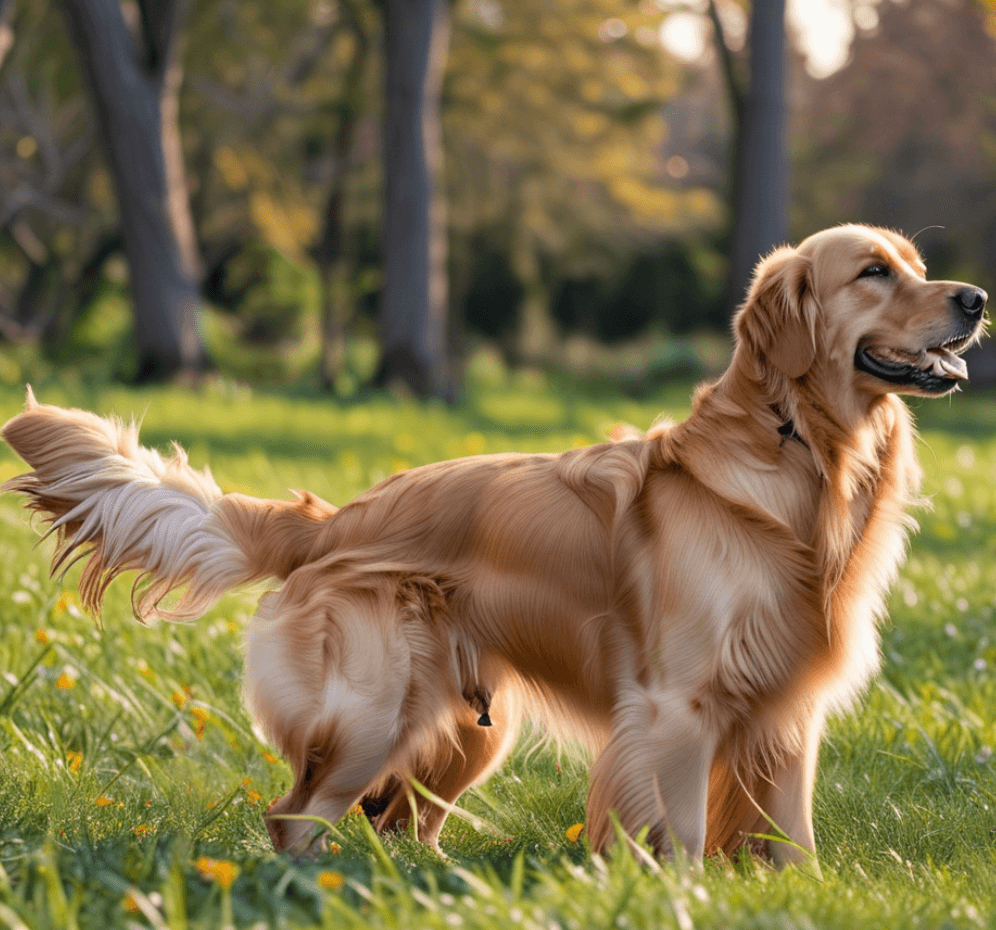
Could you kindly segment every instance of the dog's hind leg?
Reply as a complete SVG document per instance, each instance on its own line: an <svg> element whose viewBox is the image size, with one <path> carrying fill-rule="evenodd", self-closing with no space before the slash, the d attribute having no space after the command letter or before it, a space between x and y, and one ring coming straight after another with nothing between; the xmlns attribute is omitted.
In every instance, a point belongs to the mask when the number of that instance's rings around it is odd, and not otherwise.
<svg viewBox="0 0 996 930"><path fill-rule="evenodd" d="M617 705L613 735L594 766L588 801L587 828L593 848L600 851L613 840L610 812L615 812L624 830L632 837L649 826L648 840L659 854L672 855L677 842L694 863L703 857L706 834L706 817L710 770L718 742L711 725L681 695L664 695L635 690Z"/></svg>
<svg viewBox="0 0 996 930"><path fill-rule="evenodd" d="M520 722L520 713L511 691L498 691L491 699L489 713L492 725L483 727L479 722L480 714L477 708L466 706L458 712L456 724L456 745L446 740L438 740L435 754L428 757L422 756L411 769L411 775L430 792L448 804L453 804L467 788L484 781L498 768L514 745ZM405 829L409 824L414 803L418 818L418 839L438 850L438 839L448 813L448 809L431 801L411 786L404 775L394 774L377 789L363 799L363 807L378 831Z"/></svg>

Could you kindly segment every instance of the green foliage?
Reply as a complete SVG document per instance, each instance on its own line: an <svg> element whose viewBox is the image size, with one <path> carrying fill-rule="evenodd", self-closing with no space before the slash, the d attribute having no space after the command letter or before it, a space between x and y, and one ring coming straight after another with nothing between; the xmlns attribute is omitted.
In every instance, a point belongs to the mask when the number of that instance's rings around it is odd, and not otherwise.
<svg viewBox="0 0 996 930"><path fill-rule="evenodd" d="M548 359L554 351L556 326L551 314L558 289L566 282L596 280L596 290L621 291L625 269L643 252L659 251L665 236L695 238L718 224L721 200L701 184L676 184L665 177L660 161L668 130L662 108L680 92L685 77L678 65L664 53L657 39L663 9L651 3L620 4L611 0L557 0L551 3L504 3L476 0L457 6L445 90L446 167L449 217L457 260L466 262L480 250L500 255L517 287L519 298L511 308L492 301L493 315L482 315L480 296L490 282L473 279L468 297L468 322L501 334L514 355L529 360ZM628 302L601 299L585 330L607 329L619 336L618 310ZM695 309L687 299L681 302L691 321Z"/></svg>
<svg viewBox="0 0 996 930"><path fill-rule="evenodd" d="M553 315L565 331L583 330L605 343L635 337L650 330L674 334L711 327L721 330L727 323L728 312L718 283L702 266L708 262L707 250L702 244L673 242L669 245L639 252L613 275L566 280L562 283L554 300Z"/></svg>
<svg viewBox="0 0 996 930"><path fill-rule="evenodd" d="M202 315L202 328L210 356L220 369L235 377L248 379L257 384L293 382L301 378L303 373L316 367L319 354L320 281L312 268L290 260L284 252L253 240L237 253L225 268L223 289L239 293L238 307L214 305Z"/></svg>
<svg viewBox="0 0 996 930"><path fill-rule="evenodd" d="M0 230L0 311L32 332L42 324L58 332L76 301L84 298L68 284L77 279L117 209L110 183L95 142L95 126L84 96L84 83L59 4L51 0L4 3L0 60L0 177L3 226Z"/></svg>
<svg viewBox="0 0 996 930"><path fill-rule="evenodd" d="M209 247L206 259L211 264L211 250L246 241L276 249L297 262L307 262L321 223L321 206L334 166L329 159L330 142L340 116L342 83L353 47L351 33L345 26L340 3L299 0L280 4L279 15L269 5L215 0L192 6L185 59L186 79L181 99L185 148L194 186L192 199L200 216L200 236ZM367 2L355 2L365 29L376 29ZM358 193L367 211L376 210L376 198L366 188ZM374 71L363 88L367 98L377 98ZM363 162L373 167L372 153L367 152Z"/></svg>
<svg viewBox="0 0 996 930"><path fill-rule="evenodd" d="M461 802L486 824L478 830L452 817L443 834L444 860L402 836L375 840L360 817L349 815L334 833L338 847L309 863L272 855L261 819L267 801L287 789L291 772L261 741L242 708L240 639L259 591L230 596L196 624L140 626L130 618L127 580L111 586L101 629L80 613L73 595L74 573L62 584L47 578L48 543L35 549L19 500L0 500L0 926L43 928L102 927L473 928L740 928L971 927L987 925L996 908L993 830L996 825L993 598L996 587L996 397L982 396L919 404L921 455L933 504L890 601L891 619L883 631L884 674L855 714L834 722L821 759L815 809L823 883L752 862L710 862L697 873L680 862L657 866L623 847L604 861L566 835L584 817L585 761L527 740L501 773ZM645 428L662 409L676 418L688 414L688 385L677 385L639 402L604 387L507 372L494 356L478 355L469 371L473 390L454 409L378 395L353 403L251 392L219 380L199 395L182 389L135 391L42 375L34 384L41 400L142 417L145 442L163 448L173 438L189 448L196 467L209 462L223 488L284 497L288 487L308 488L339 504L395 470L448 457L511 450L558 450L601 439L608 426L623 419ZM0 419L21 409L21 388L0 385ZM20 472L22 467L5 448L0 454L0 479Z"/></svg>
<svg viewBox="0 0 996 930"><path fill-rule="evenodd" d="M587 268L651 233L715 222L718 202L702 189L682 189L663 183L656 158L667 132L660 108L680 90L682 73L656 42L662 13L651 4L620 5L612 0L557 0L556 4L467 2L456 16L447 83L448 146L453 156L450 191L455 227L462 228L470 210L474 225L511 223L514 241L524 232L534 247L575 269Z"/></svg>

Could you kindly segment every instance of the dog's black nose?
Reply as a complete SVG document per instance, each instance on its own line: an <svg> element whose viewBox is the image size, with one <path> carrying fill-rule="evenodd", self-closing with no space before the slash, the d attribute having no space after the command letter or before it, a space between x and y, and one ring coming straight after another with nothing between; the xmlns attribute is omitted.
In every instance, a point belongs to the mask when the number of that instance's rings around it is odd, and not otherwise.
<svg viewBox="0 0 996 930"><path fill-rule="evenodd" d="M951 296L957 307L967 315L973 318L980 317L985 307L988 297L985 291L977 287L970 286L960 289Z"/></svg>

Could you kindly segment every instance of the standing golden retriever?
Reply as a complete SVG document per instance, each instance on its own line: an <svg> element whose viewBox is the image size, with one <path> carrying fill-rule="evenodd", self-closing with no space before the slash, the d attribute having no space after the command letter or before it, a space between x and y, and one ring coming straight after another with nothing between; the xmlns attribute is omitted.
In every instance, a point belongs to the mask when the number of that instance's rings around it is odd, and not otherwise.
<svg viewBox="0 0 996 930"><path fill-rule="evenodd" d="M380 829L410 817L408 775L448 803L500 765L527 714L589 742L594 752L586 825L595 849L611 841L611 810L633 835L646 825L659 853L680 842L694 860L719 848L731 852L770 817L796 845L771 843L770 856L781 865L814 851L811 803L819 743L828 713L846 708L880 665L876 621L902 556L919 479L910 414L895 393L942 396L968 376L959 353L981 334L986 293L974 286L925 280L925 267L911 242L887 230L850 225L821 232L762 261L735 323L736 349L726 374L698 390L689 420L620 441L556 455L491 455L440 463L393 476L338 510L305 492L289 503L221 493L208 473L193 472L179 448L168 461L137 443L137 431L88 413L37 404L29 393L27 410L6 424L2 436L35 470L6 484L49 518L61 541L53 571L86 554L80 588L87 607L98 611L107 584L122 571L138 570L134 609L145 617L175 588L187 591L172 616L196 616L230 587L268 576L284 583L265 597L247 634L246 693L252 712L295 769L295 783L267 817L276 848L306 848L310 824L279 815L313 815L335 822L361 798ZM435 845L447 810L418 797L421 839Z"/></svg>

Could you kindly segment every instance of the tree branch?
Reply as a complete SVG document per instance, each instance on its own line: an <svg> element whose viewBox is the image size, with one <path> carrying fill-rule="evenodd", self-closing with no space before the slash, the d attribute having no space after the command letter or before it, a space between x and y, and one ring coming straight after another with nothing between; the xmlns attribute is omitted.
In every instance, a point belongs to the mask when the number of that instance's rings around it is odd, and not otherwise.
<svg viewBox="0 0 996 930"><path fill-rule="evenodd" d="M314 104L307 102L293 102L275 97L273 86L282 82L296 88L312 74L333 41L340 32L355 32L351 25L339 22L318 30L310 30L303 47L281 71L282 77L275 81L271 78L258 81L244 91L236 90L213 80L201 77L194 77L189 84L197 90L212 104L240 117L247 122L259 124L279 115L301 116L314 111Z"/></svg>
<svg viewBox="0 0 996 930"><path fill-rule="evenodd" d="M151 74L160 77L165 74L176 46L176 40L180 32L186 7L186 0L137 0L140 16L140 26L144 52L145 69Z"/></svg>
<svg viewBox="0 0 996 930"><path fill-rule="evenodd" d="M719 56L734 119L735 123L734 135L737 127L742 123L745 107L745 92L741 76L737 74L736 62L726 42L725 33L715 0L709 0L708 7L708 14L714 30L716 49Z"/></svg>
<svg viewBox="0 0 996 930"><path fill-rule="evenodd" d="M89 152L92 143L88 133L64 142L78 108L74 101L53 112L50 100L41 103L32 98L22 74L13 73L6 83L6 94L0 102L0 122L32 137L38 146L40 159L28 162L8 152L0 152L0 171L8 180L0 192L0 229L18 221L23 212L30 209L45 213L57 221L77 225L84 221L87 211L59 200L56 196L73 167Z"/></svg>
<svg viewBox="0 0 996 930"><path fill-rule="evenodd" d="M362 109L362 81L366 68L370 42L357 11L351 3L345 2L342 8L348 12L348 28L353 38L354 45L342 82L342 91L333 108L337 116L336 128L332 139L333 175L329 185L329 194L326 202L324 223L314 252L323 269L327 269L342 251L342 231L341 212L345 195L345 186L358 116Z"/></svg>

